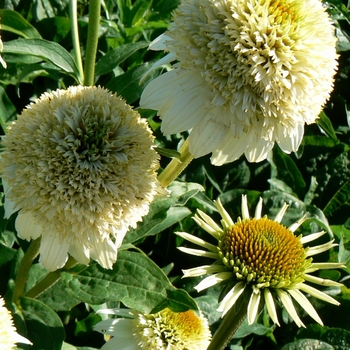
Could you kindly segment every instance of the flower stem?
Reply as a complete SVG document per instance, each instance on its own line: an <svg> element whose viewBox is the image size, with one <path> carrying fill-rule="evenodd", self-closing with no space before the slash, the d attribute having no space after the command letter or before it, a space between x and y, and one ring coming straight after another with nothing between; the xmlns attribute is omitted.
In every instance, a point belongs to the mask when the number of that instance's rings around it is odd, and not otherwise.
<svg viewBox="0 0 350 350"><path fill-rule="evenodd" d="M247 313L247 309L249 301L249 296L246 290L244 292L238 300L234 305L228 312L223 319L218 329L215 333L209 346L206 350L224 350L226 346L230 341L246 317Z"/></svg>
<svg viewBox="0 0 350 350"><path fill-rule="evenodd" d="M71 30L72 34L73 50L74 57L78 67L79 75L79 80L81 83L84 79L84 75L81 56L80 45L78 28L77 19L77 0L70 0L69 6L70 18Z"/></svg>
<svg viewBox="0 0 350 350"><path fill-rule="evenodd" d="M88 33L86 50L85 55L84 80L84 86L93 86L95 77L95 63L97 48L99 27L101 7L101 0L89 0L89 14Z"/></svg>
<svg viewBox="0 0 350 350"><path fill-rule="evenodd" d="M15 281L15 286L13 295L12 299L15 304L17 304L20 297L23 295L28 276L29 271L33 262L38 255L39 254L40 244L41 239L39 238L33 241L32 241L22 259L19 265Z"/></svg>
<svg viewBox="0 0 350 350"><path fill-rule="evenodd" d="M41 294L56 283L58 282L58 281L61 277L61 272L63 271L67 271L73 267L77 264L77 262L74 258L70 257L69 258L64 267L61 269L51 272L47 275L37 284L24 295L25 297L34 298L38 297Z"/></svg>
<svg viewBox="0 0 350 350"><path fill-rule="evenodd" d="M181 147L179 151L181 155L180 158L176 158L172 159L168 165L159 176L158 179L164 188L165 187L169 186L182 172L188 165L192 161L193 157L189 151L189 142L187 138L184 143Z"/></svg>

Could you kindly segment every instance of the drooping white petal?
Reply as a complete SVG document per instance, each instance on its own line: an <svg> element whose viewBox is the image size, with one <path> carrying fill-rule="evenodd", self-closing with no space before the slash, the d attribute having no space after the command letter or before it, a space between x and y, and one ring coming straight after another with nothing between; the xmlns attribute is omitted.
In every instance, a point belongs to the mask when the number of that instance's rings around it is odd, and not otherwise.
<svg viewBox="0 0 350 350"><path fill-rule="evenodd" d="M302 283L298 284L294 287L305 292L317 298L332 304L336 305L340 305L340 303L336 300L327 294L326 294L319 290L309 285Z"/></svg>
<svg viewBox="0 0 350 350"><path fill-rule="evenodd" d="M239 282L228 292L220 304L219 308L218 309L219 312L223 312L222 317L226 316L225 315L236 302L242 293L244 292L246 285L244 282Z"/></svg>
<svg viewBox="0 0 350 350"><path fill-rule="evenodd" d="M261 294L260 289L253 289L253 291L250 298L248 306L248 310L247 314L248 324L250 325L254 323L256 319L258 313Z"/></svg>
<svg viewBox="0 0 350 350"><path fill-rule="evenodd" d="M265 304L267 308L267 310L271 318L274 323L280 326L278 319L275 305L273 297L271 292L268 288L264 288L264 296Z"/></svg>
<svg viewBox="0 0 350 350"><path fill-rule="evenodd" d="M43 267L50 271L54 271L63 267L68 259L68 255L69 243L66 241L61 241L58 237L46 234L41 237L40 252L40 257L39 261Z"/></svg>
<svg viewBox="0 0 350 350"><path fill-rule="evenodd" d="M290 128L288 131L288 135L286 135L286 131L282 128L284 127L278 125L277 128L277 142L279 146L285 153L289 154L289 153L297 151L299 147L303 137L304 131L304 123L296 123L295 128L291 130Z"/></svg>
<svg viewBox="0 0 350 350"><path fill-rule="evenodd" d="M306 312L317 322L321 325L323 325L323 323L316 311L312 305L306 297L297 289L288 289L288 293L298 302L301 307L303 307Z"/></svg>
<svg viewBox="0 0 350 350"><path fill-rule="evenodd" d="M221 282L229 279L232 278L232 272L220 272L213 275L208 276L208 277L201 281L195 288L198 292L199 292L210 287L215 285Z"/></svg>
<svg viewBox="0 0 350 350"><path fill-rule="evenodd" d="M165 43L171 39L170 37L163 33L163 34L160 35L151 42L149 46L149 50L157 51L164 50L166 49L166 45Z"/></svg>
<svg viewBox="0 0 350 350"><path fill-rule="evenodd" d="M8 182L4 179L2 179L2 183L4 190L5 197L4 208L5 214L4 212L4 217L6 218L10 218L11 215L20 209L20 208L16 203L11 201L8 197L11 191L11 189L8 184Z"/></svg>
<svg viewBox="0 0 350 350"><path fill-rule="evenodd" d="M307 274L304 274L303 278L307 281L320 285L327 286L336 286L340 287L344 285L343 284L338 282L327 279L319 278L319 277Z"/></svg>
<svg viewBox="0 0 350 350"><path fill-rule="evenodd" d="M83 245L78 243L75 243L75 244L69 247L69 249L68 253L77 261L82 264L88 265L90 261L90 249Z"/></svg>
<svg viewBox="0 0 350 350"><path fill-rule="evenodd" d="M29 240L32 239L36 239L42 235L43 231L43 230L42 226L38 224L35 220L33 216L30 212L23 213L21 210L18 214L15 224L15 227L19 237L23 239Z"/></svg>
<svg viewBox="0 0 350 350"><path fill-rule="evenodd" d="M117 258L117 248L113 241L107 238L104 241L95 243L90 252L91 256L91 258L95 260L103 267L107 269L111 269L113 268L113 264L116 262Z"/></svg>
<svg viewBox="0 0 350 350"><path fill-rule="evenodd" d="M282 303L286 309L288 313L292 318L299 328L301 326L305 328L305 326L299 317L296 311L290 296L283 290L276 288L275 290L277 294L281 300Z"/></svg>
<svg viewBox="0 0 350 350"><path fill-rule="evenodd" d="M328 250L334 247L338 246L338 244L334 243L334 239L321 245L316 246L312 246L308 248L307 253L306 252L307 257L313 256L317 254L319 254Z"/></svg>
<svg viewBox="0 0 350 350"><path fill-rule="evenodd" d="M255 142L250 144L244 152L246 157L249 162L260 162L266 159L268 154L272 149L274 145L274 142L268 141L261 137L259 140L259 138L255 139Z"/></svg>

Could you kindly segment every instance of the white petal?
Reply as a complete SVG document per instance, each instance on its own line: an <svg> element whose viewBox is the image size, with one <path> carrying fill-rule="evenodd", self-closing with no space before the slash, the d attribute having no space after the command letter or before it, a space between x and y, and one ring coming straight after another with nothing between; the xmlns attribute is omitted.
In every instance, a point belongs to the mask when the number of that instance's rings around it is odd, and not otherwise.
<svg viewBox="0 0 350 350"><path fill-rule="evenodd" d="M163 33L152 41L149 46L149 49L155 51L161 51L166 49L165 41L170 41L172 40L170 37Z"/></svg>
<svg viewBox="0 0 350 350"><path fill-rule="evenodd" d="M321 231L319 232L318 232L304 236L301 239L301 243L304 244L317 239L318 238L322 236L327 232L325 231Z"/></svg>
<svg viewBox="0 0 350 350"><path fill-rule="evenodd" d="M198 292L208 288L217 284L228 279L232 278L232 272L219 272L219 273L209 276L200 282L195 288Z"/></svg>
<svg viewBox="0 0 350 350"><path fill-rule="evenodd" d="M103 241L104 242L96 242L90 252L91 256L92 259L97 261L102 267L107 269L111 269L113 268L113 264L116 262L117 258L117 248L115 244L109 239L108 238Z"/></svg>
<svg viewBox="0 0 350 350"><path fill-rule="evenodd" d="M5 212L4 217L6 218L10 218L11 215L20 209L21 208L17 206L16 203L12 202L8 197L11 191L11 187L9 187L7 181L3 179L2 178L2 182L4 190L5 197L4 208Z"/></svg>
<svg viewBox="0 0 350 350"><path fill-rule="evenodd" d="M306 312L317 322L321 325L323 325L323 323L316 311L310 302L299 290L295 289L289 289L288 291L291 296L298 302L301 307L303 307Z"/></svg>
<svg viewBox="0 0 350 350"><path fill-rule="evenodd" d="M42 235L43 231L43 230L42 226L37 224L34 219L34 218L30 212L24 213L23 214L21 210L16 218L15 227L19 237L23 239L29 240L32 239L36 239Z"/></svg>
<svg viewBox="0 0 350 350"><path fill-rule="evenodd" d="M192 130L189 138L190 148L190 153L196 158L203 156L213 151L221 141L224 137L227 132L227 127L218 121L205 119L203 121L194 126Z"/></svg>
<svg viewBox="0 0 350 350"><path fill-rule="evenodd" d="M280 223L283 218L284 215L288 207L288 206L285 202L282 207L276 216L274 220L275 222Z"/></svg>
<svg viewBox="0 0 350 350"><path fill-rule="evenodd" d="M247 201L247 197L246 195L242 195L241 208L241 212L243 220L244 219L248 219L250 218L248 205Z"/></svg>
<svg viewBox="0 0 350 350"><path fill-rule="evenodd" d="M250 136L248 134L244 134L239 138L233 137L230 131L227 131L222 141L212 153L211 162L214 165L219 166L231 162L240 158L247 148L249 143L255 140L250 140Z"/></svg>
<svg viewBox="0 0 350 350"><path fill-rule="evenodd" d="M215 264L211 264L213 265L207 265L201 266L194 268L183 270L182 271L184 275L183 278L188 277L195 277L204 275L209 274L214 274L219 272L223 272L227 271L227 268L223 265Z"/></svg>
<svg viewBox="0 0 350 350"><path fill-rule="evenodd" d="M266 140L263 138L255 138L254 142L250 143L244 153L246 157L249 162L260 162L266 159L268 154L272 149L274 145L274 143Z"/></svg>
<svg viewBox="0 0 350 350"><path fill-rule="evenodd" d="M216 202L215 200L214 202L222 218L227 226L229 227L234 225L234 223L232 219L228 213L223 206L219 197Z"/></svg>
<svg viewBox="0 0 350 350"><path fill-rule="evenodd" d="M309 214L306 214L294 223L287 228L292 232L295 232L302 224L303 223L309 218Z"/></svg>
<svg viewBox="0 0 350 350"><path fill-rule="evenodd" d="M88 265L90 261L90 252L88 248L83 245L79 244L81 243L77 243L72 246L69 247L68 253L76 260L80 263L83 264Z"/></svg>
<svg viewBox="0 0 350 350"><path fill-rule="evenodd" d="M128 319L121 318L118 318L114 319L109 319L101 321L94 326L94 330L100 332L100 333L104 333L118 337L128 337L132 336L132 332L133 324L132 320Z"/></svg>
<svg viewBox="0 0 350 350"><path fill-rule="evenodd" d="M44 234L41 239L40 252L40 262L42 266L50 271L54 271L64 266L68 258L68 253L69 245L65 240L61 240L57 237L50 235Z"/></svg>
<svg viewBox="0 0 350 350"><path fill-rule="evenodd" d="M206 251L197 249L193 249L184 247L178 247L179 250L185 253L192 255L206 257L214 259L218 259L219 257L220 256L216 253Z"/></svg>
<svg viewBox="0 0 350 350"><path fill-rule="evenodd" d="M327 294L326 294L319 290L309 285L302 283L298 284L294 287L305 292L317 298L332 304L336 305L340 305L340 303Z"/></svg>
<svg viewBox="0 0 350 350"><path fill-rule="evenodd" d="M277 294L281 300L288 313L292 318L299 328L300 326L305 327L305 326L299 317L296 311L291 298L286 292L282 290L277 288L275 290Z"/></svg>
<svg viewBox="0 0 350 350"><path fill-rule="evenodd" d="M254 217L257 219L260 219L261 218L262 208L263 200L260 196L259 200L258 204L257 204Z"/></svg>
<svg viewBox="0 0 350 350"><path fill-rule="evenodd" d="M336 286L340 287L344 285L342 284L332 280L320 278L312 275L304 274L303 278L307 281L320 285L325 286Z"/></svg>
<svg viewBox="0 0 350 350"><path fill-rule="evenodd" d="M223 312L222 317L224 317L224 316L236 302L245 289L246 285L244 282L239 282L229 291L222 301L218 309L219 312Z"/></svg>
<svg viewBox="0 0 350 350"><path fill-rule="evenodd" d="M280 326L278 319L275 305L273 297L271 292L268 288L264 288L264 296L265 304L267 308L267 310L273 322L279 326Z"/></svg>
<svg viewBox="0 0 350 350"><path fill-rule="evenodd" d="M185 232L176 232L177 235L188 241L205 248L211 251L216 253L217 251L217 246L209 243L202 239L198 237L192 235Z"/></svg>
<svg viewBox="0 0 350 350"><path fill-rule="evenodd" d="M258 289L253 290L253 291L249 301L248 308L247 316L248 320L248 324L250 325L254 323L256 319L258 312L261 295L261 293L259 289Z"/></svg>
<svg viewBox="0 0 350 350"><path fill-rule="evenodd" d="M287 135L284 134L285 131L284 126L279 126L278 124L276 132L278 133L278 135L277 142L279 146L285 153L289 153L297 151L302 140L304 132L304 124L302 123L297 123L297 124L295 128L287 131Z"/></svg>

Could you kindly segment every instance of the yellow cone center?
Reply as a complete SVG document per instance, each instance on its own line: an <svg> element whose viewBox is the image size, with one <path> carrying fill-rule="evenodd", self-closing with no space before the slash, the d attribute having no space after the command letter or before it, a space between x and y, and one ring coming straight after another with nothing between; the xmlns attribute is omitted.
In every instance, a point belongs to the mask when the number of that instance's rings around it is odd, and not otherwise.
<svg viewBox="0 0 350 350"><path fill-rule="evenodd" d="M291 231L281 224L264 217L260 219L247 219L236 223L227 230L219 244L219 254L226 266L233 270L238 280L243 280L259 288L270 287L280 288L285 287L290 287L294 284L303 281L303 276L306 268L311 263L311 259L306 260L306 252L301 243L299 238L294 235Z"/></svg>

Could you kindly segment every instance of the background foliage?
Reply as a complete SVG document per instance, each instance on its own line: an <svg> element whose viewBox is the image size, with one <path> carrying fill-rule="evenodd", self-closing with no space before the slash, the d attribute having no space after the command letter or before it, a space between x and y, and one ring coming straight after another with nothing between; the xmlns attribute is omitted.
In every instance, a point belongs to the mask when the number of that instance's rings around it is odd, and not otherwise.
<svg viewBox="0 0 350 350"><path fill-rule="evenodd" d="M208 156L194 160L175 183L171 187L171 197L156 200L142 223L128 233L113 270L104 270L93 262L88 266L79 265L68 271L60 271L61 279L49 289L37 296L32 289L46 274L37 262L31 267L25 296L21 301L21 310L13 309L17 328L34 343L33 349L98 349L105 343L102 336L91 329L102 318L94 313L98 308L123 304L143 312L154 312L166 306L179 311L197 307L194 299L208 318L214 332L221 317L216 311L219 293L218 287L199 294L192 288L199 280L195 278L183 280L181 269L197 266L204 260L186 256L175 248L184 242L172 232L183 231L204 235L190 218L197 208L219 218L211 201L219 196L233 218L239 216L241 195L245 193L251 206L255 206L259 197L263 197L265 214L275 215L284 201L291 205L283 221L287 225L308 211L313 218L302 226L304 231L315 231L323 228L336 238L340 247L322 255L321 260L349 262L350 252L350 16L349 5L343 0L330 0L326 4L335 23L338 40L339 67L332 96L321 114L317 125L306 126L303 142L296 154L286 155L276 146L267 161L256 164L249 164L244 157L232 163L219 167L211 166ZM16 118L23 108L46 91L81 83L80 73L72 53L72 43L68 0L0 0L1 34L4 45L3 56L8 65L7 70L0 68L0 124L3 134L7 124ZM186 133L165 137L160 132L160 121L155 112L137 108L142 89L162 70L155 71L140 85L140 78L163 53L146 51L149 42L165 31L171 19L171 13L178 4L178 0L103 0L96 67L96 85L101 85L122 96L148 120L157 138L157 147L175 150L186 137ZM300 310L307 328L299 330L282 309L281 313L282 327L273 327L264 311L259 317L258 323L250 326L243 324L228 347L232 350L253 349L350 349L350 262L347 267L342 271L322 272L321 277L342 281L345 287L331 289L331 293L342 304L337 308L317 300L312 300L326 326L318 326ZM0 219L0 294L10 301L18 264L29 244L16 237L13 216L8 220ZM79 0L78 5L80 42L83 56L87 35L88 0ZM161 164L164 168L171 159L162 155ZM0 216L4 213L1 205Z"/></svg>

